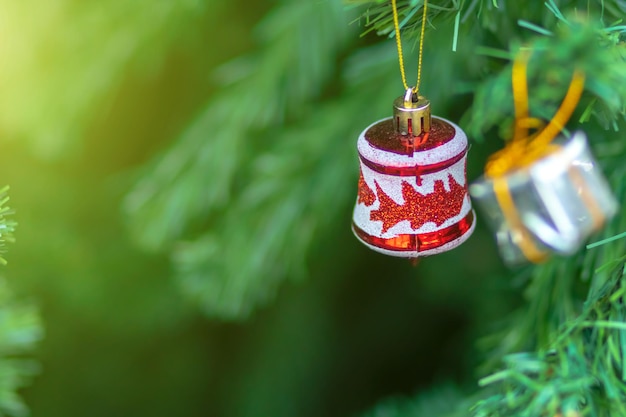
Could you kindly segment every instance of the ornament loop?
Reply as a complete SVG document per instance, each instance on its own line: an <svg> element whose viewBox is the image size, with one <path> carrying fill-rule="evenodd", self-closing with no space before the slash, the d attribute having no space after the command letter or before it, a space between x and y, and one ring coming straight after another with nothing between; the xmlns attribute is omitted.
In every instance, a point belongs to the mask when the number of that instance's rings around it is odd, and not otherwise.
<svg viewBox="0 0 626 417"><path fill-rule="evenodd" d="M417 94L415 94L413 87L409 87L408 89L407 87L404 97L404 103L405 107L410 108L411 108L414 102L417 101Z"/></svg>

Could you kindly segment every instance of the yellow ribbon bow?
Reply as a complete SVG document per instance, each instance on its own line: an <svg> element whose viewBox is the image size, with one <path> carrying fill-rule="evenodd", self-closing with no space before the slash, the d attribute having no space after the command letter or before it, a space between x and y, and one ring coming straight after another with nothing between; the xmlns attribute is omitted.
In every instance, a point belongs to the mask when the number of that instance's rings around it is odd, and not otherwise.
<svg viewBox="0 0 626 417"><path fill-rule="evenodd" d="M561 132L578 104L584 88L584 75L578 70L574 71L573 77L565 97L554 117L542 131L532 136L528 136L528 129L532 127L537 128L542 126L541 121L528 117L528 92L526 71L529 54L525 52L520 54L514 63L512 73L513 92L515 108L515 125L514 136L504 149L493 154L488 160L485 170L486 177L496 178L516 169L528 166L555 149L551 144L552 140Z"/></svg>
<svg viewBox="0 0 626 417"><path fill-rule="evenodd" d="M584 75L579 71L575 69L569 88L563 101L552 120L539 132L533 135L528 135L529 128L543 128L543 124L539 119L529 118L528 109L527 63L530 55L526 52L522 52L514 62L512 73L512 79L515 113L515 126L513 139L507 144L505 148L493 154L489 159L485 168L485 176L493 180L494 192L511 233L513 242L517 245L528 260L535 263L541 262L547 258L547 253L536 246L529 232L523 224L511 195L506 177L508 173L531 165L536 161L560 148L551 143L569 120L579 101L584 88Z"/></svg>

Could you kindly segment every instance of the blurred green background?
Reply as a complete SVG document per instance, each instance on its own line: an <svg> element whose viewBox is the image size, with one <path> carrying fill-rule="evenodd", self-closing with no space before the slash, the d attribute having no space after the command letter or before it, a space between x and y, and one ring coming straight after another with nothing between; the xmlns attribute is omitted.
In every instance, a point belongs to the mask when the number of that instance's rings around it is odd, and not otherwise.
<svg viewBox="0 0 626 417"><path fill-rule="evenodd" d="M388 395L407 395L445 381L473 390L474 367L480 359L474 340L490 328L481 324L512 309L519 300L503 275L492 240L481 224L469 242L454 251L421 261L418 266L370 252L353 238L349 227L358 174L355 145L358 132L373 121L385 116L400 87L393 41L359 33L364 29L352 21L357 12L337 2L301 2L333 15L334 21L322 16L292 36L289 25L303 26L288 13L302 13L297 1L156 1L0 0L2 35L0 53L0 179L11 186L11 202L19 227L3 273L18 296L37 304L46 333L34 354L42 371L22 393L34 417L106 416L325 417L359 415ZM158 235L153 246L145 221L159 225L158 217L127 208L139 182L158 176L159 164L169 158L185 167L193 164L174 152L191 131L206 146L226 128L195 123L207 108L222 112L224 126L237 125L250 112L251 124L234 147L214 147L215 158L229 159L236 152L225 197L200 204L190 216L186 210L204 190L219 189L220 173L193 174L194 186L172 180L167 186L179 192L160 197L173 205L164 211L176 230ZM437 114L459 121L469 104L468 83L481 72L482 61L467 60L475 43L494 41L470 35L471 25L463 29L460 53L451 52L452 22L444 21L429 30L423 84ZM195 299L193 286L181 276L180 251L188 241L202 247L202 235L208 231L223 263L220 278L226 283L236 279L240 268L259 282L240 291L268 291L241 309L212 308ZM272 158L271 167L293 164L299 171L272 172L272 189L256 200L250 196L259 155ZM301 207L286 219L276 251L262 225L271 220L265 215L295 200ZM478 177L487 154L499 145L472 145L469 177ZM274 116L254 116L270 96L279 102ZM301 81L276 71L304 71L310 71ZM288 60L307 60L299 67ZM406 62L416 62L409 50ZM198 151L191 142L188 155ZM241 247L234 234L247 242Z"/></svg>

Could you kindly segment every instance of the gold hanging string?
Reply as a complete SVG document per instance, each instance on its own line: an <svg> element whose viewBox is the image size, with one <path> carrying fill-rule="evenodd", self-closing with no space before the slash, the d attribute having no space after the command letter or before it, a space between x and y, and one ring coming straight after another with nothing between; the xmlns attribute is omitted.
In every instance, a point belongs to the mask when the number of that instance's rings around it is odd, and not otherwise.
<svg viewBox="0 0 626 417"><path fill-rule="evenodd" d="M419 53L418 64L418 68L417 83L415 89L415 93L419 95L419 90L421 79L422 60L423 54L423 45L424 41L425 29L427 18L427 4L428 4L427 0L424 0L422 21L420 37Z"/></svg>
<svg viewBox="0 0 626 417"><path fill-rule="evenodd" d="M400 32L398 13L397 9L396 0L391 0L392 5L393 17L395 31L395 35L398 53L398 57L401 76L403 85L405 90L409 89L406 79L406 75L405 71Z"/></svg>
<svg viewBox="0 0 626 417"><path fill-rule="evenodd" d="M399 64L402 81L405 91L410 89L407 83L404 62L401 38L398 12L397 7L397 0L391 0L392 6L393 18L398 55ZM427 0L424 0L423 9L423 14L420 38L419 53L418 68L417 81L416 86L411 90L416 94L418 93L421 80L422 57L423 53L423 45L427 13Z"/></svg>

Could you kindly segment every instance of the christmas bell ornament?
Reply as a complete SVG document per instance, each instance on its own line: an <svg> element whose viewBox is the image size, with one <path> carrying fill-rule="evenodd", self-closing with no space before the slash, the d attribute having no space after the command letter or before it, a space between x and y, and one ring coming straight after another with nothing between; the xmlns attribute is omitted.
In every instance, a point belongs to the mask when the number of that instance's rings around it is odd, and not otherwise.
<svg viewBox="0 0 626 417"><path fill-rule="evenodd" d="M483 177L470 186L470 193L481 209L495 235L503 260L510 265L544 261L550 252L566 255L574 253L592 233L599 230L606 221L617 213L618 204L590 151L585 134L580 131L567 140L562 137L556 140L557 150L527 167L523 167L498 178Z"/></svg>
<svg viewBox="0 0 626 417"><path fill-rule="evenodd" d="M354 209L352 229L357 238L371 249L388 255L409 258L416 258L446 251L458 246L470 236L474 228L474 217L467 188L466 174L467 138L464 132L453 123L445 119L431 116L430 102L419 94L424 33L427 19L427 1L424 0L420 42L417 82L415 89L408 87L405 76L400 29L396 0L391 0L400 71L406 93L393 102L393 116L374 123L366 128L358 138L357 147L360 160L360 173L357 202Z"/></svg>
<svg viewBox="0 0 626 417"><path fill-rule="evenodd" d="M357 147L360 160L360 173L357 201L354 209L352 229L357 238L371 249L388 255L410 258L432 255L452 249L466 240L474 230L474 216L467 188L466 173L466 161L468 142L465 133L455 124L445 119L431 116L430 102L409 88L404 95L395 100L393 106L393 116L374 123L365 129L358 138Z"/></svg>

